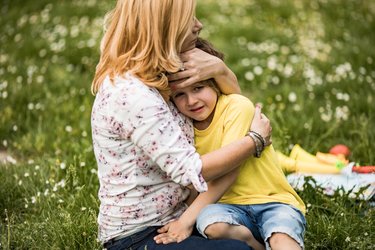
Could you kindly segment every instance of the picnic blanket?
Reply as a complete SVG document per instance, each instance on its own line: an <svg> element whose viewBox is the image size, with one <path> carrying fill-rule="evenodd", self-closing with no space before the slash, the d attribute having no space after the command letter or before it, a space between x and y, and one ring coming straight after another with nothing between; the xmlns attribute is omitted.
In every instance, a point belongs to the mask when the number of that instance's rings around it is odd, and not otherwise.
<svg viewBox="0 0 375 250"><path fill-rule="evenodd" d="M349 196L356 198L357 194L360 189L366 189L357 197L364 200L370 200L374 198L375 190L375 174L361 174L350 172L340 174L328 174L306 173L292 173L287 176L288 181L295 189L299 190L303 190L303 185L305 182L305 176L310 176L317 182L311 184L320 186L324 189L324 193L328 195L332 195L337 190L341 189L346 192L350 192Z"/></svg>

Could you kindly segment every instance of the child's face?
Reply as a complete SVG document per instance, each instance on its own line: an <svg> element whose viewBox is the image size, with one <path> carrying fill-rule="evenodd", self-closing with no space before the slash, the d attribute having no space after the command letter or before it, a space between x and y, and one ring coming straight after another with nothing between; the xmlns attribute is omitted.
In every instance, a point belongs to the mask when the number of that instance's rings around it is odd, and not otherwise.
<svg viewBox="0 0 375 250"><path fill-rule="evenodd" d="M180 112L196 121L204 121L207 119L212 119L214 112L218 96L215 90L211 87L204 83L199 82L192 85L188 86L184 88L178 88L172 92L172 99Z"/></svg>

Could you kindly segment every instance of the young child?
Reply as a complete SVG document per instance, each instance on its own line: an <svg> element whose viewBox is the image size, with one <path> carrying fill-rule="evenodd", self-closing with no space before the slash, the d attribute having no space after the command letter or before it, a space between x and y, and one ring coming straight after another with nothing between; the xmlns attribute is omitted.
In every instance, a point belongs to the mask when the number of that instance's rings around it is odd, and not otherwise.
<svg viewBox="0 0 375 250"><path fill-rule="evenodd" d="M260 158L250 157L236 170L209 183L208 191L199 195L180 218L159 230L160 235L155 238L157 242L169 243L168 233L171 238L181 240L190 234L196 220L196 225L199 232L206 237L213 239L231 238L246 241L253 249L264 249L264 245L269 249L300 249L304 247L305 217L304 219L305 206L302 200L288 183L282 170L277 161L277 157L273 146L265 147ZM183 88L174 87L172 94L172 100L180 111L185 115L193 119L195 134L195 145L199 153L203 154L219 148L247 134L251 122L249 118L254 117L254 107L250 100L243 96L235 94L227 95L221 95L213 80L208 80ZM214 50L208 42L198 39L197 47L220 58L222 54ZM256 136L250 135L257 144L261 143Z"/></svg>

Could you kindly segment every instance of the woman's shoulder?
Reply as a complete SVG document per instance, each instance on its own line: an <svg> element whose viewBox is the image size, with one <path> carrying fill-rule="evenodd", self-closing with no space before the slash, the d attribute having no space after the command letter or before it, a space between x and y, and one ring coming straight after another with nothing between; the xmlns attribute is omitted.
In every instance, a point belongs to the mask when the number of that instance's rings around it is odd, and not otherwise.
<svg viewBox="0 0 375 250"><path fill-rule="evenodd" d="M138 102L143 101L144 103L151 102L163 102L162 98L158 91L154 88L148 86L141 81L141 80L129 73L122 75L118 75L111 79L108 77L105 79L99 92L100 95L108 96L112 96L112 100L116 102L122 102L126 101L130 103Z"/></svg>
<svg viewBox="0 0 375 250"><path fill-rule="evenodd" d="M156 89L145 85L138 79L130 75L128 77L124 76L116 76L111 80L108 76L104 81L97 94L93 106L93 112L99 114L112 117L121 120L125 119L127 117L140 117L145 114L152 114L153 111L156 114L169 111L169 107Z"/></svg>
<svg viewBox="0 0 375 250"><path fill-rule="evenodd" d="M113 78L113 79L106 78L105 83L107 83L103 86L109 87L114 91L118 93L121 93L121 91L126 91L126 93L135 93L139 92L146 93L151 90L152 92L152 88L151 88L142 82L141 80L129 73L125 73L124 75L118 75L114 77Z"/></svg>

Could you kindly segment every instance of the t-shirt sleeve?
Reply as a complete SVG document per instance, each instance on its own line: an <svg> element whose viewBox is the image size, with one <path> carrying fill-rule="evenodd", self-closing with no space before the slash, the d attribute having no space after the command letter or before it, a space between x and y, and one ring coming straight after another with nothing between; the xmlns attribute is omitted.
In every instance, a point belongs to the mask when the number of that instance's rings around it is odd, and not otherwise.
<svg viewBox="0 0 375 250"><path fill-rule="evenodd" d="M207 190L207 185L201 174L202 164L200 156L189 142L176 121L167 104L162 98L157 91L146 87L146 92L144 88L138 93L125 93L118 98L115 116L119 123L123 124L122 135L129 139L139 148L168 175L171 180L184 186L192 184L198 192L202 192Z"/></svg>
<svg viewBox="0 0 375 250"><path fill-rule="evenodd" d="M223 132L222 147L232 142L245 136L249 129L254 115L255 109L253 103L247 98L243 96L237 95L234 96L232 95L229 103L225 113L224 134Z"/></svg>

